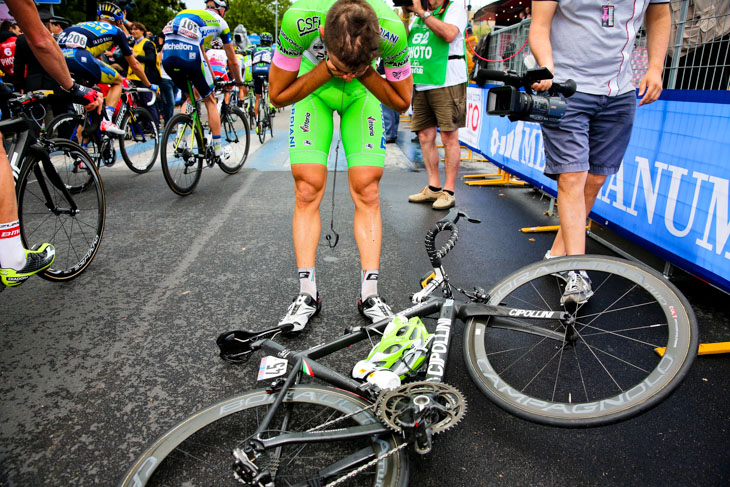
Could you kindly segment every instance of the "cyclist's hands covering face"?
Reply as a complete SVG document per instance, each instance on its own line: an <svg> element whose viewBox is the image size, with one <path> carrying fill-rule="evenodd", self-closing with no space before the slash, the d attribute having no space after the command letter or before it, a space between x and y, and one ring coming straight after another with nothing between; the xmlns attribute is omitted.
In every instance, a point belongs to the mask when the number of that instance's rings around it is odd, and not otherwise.
<svg viewBox="0 0 730 487"><path fill-rule="evenodd" d="M328 53L325 62L328 70L333 77L336 77L348 82L365 74L370 65L365 65L355 70L350 70L344 67L338 62L333 60Z"/></svg>

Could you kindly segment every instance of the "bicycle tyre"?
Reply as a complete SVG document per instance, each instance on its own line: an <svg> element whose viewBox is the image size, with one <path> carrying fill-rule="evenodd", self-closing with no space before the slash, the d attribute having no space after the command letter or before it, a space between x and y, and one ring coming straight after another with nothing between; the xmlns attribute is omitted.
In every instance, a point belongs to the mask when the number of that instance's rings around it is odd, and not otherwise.
<svg viewBox="0 0 730 487"><path fill-rule="evenodd" d="M65 113L54 117L47 127L47 138L54 139L58 138L71 141L79 145L89 156L97 168L100 168L101 156L101 152L100 145L95 136L84 142L81 136L86 120L86 115ZM73 194L83 190L86 186L92 183L91 178L84 183L76 180L77 184L68 188Z"/></svg>
<svg viewBox="0 0 730 487"><path fill-rule="evenodd" d="M240 171L247 159L250 145L250 132L246 116L243 111L236 107L229 105L221 119L221 130L222 140L231 151L231 156L227 163L221 160L219 166L226 174L234 174Z"/></svg>
<svg viewBox="0 0 730 487"><path fill-rule="evenodd" d="M275 400L276 396L261 389L242 393L212 405L190 416L165 433L138 457L119 483L121 487L151 485L180 485L182 479L193 485L218 485L226 478L233 479L231 466L233 462L232 449L239 446L256 428L256 412L259 420L263 418L262 411ZM297 426L300 419L304 421L303 429L336 414L345 414L357 411L369 404L360 397L346 391L317 385L299 385L290 390L284 402L290 406L279 408L293 413L286 429ZM320 469L322 465L315 465L323 456L336 457L324 459L325 465L340 459L334 449L349 448L357 452L362 442L375 444L381 453L384 448L394 448L402 441L392 433L386 437L364 438L359 441L325 442L283 446L276 478L277 485L290 485L287 467L292 469L291 475L308 475L300 470ZM387 487L407 486L408 474L408 459L404 449L377 462L374 472L366 472L368 477L375 475L369 484ZM370 424L378 421L371 411L359 411L346 424ZM314 410L320 411L320 415L308 416ZM296 457L304 450L305 458ZM214 443L207 452L207 442ZM280 425L275 420L272 425Z"/></svg>
<svg viewBox="0 0 730 487"><path fill-rule="evenodd" d="M119 138L120 151L123 159L129 168L134 172L140 174L148 172L153 166L157 158L159 147L158 129L151 114L147 109L139 107L133 107L125 114L121 127L126 133Z"/></svg>
<svg viewBox="0 0 730 487"><path fill-rule="evenodd" d="M266 138L266 125L265 116L264 101L263 96L259 102L259 106L257 114L257 133L260 143L263 144Z"/></svg>
<svg viewBox="0 0 730 487"><path fill-rule="evenodd" d="M179 113L170 118L163 135L161 161L164 178L171 190L181 196L189 195L194 191L200 179L202 172L202 162L203 158L199 153L203 145L198 134L193 133L193 119L187 114ZM181 137L178 142L178 127L181 127L180 131ZM181 147L186 144L192 144L192 147Z"/></svg>
<svg viewBox="0 0 730 487"><path fill-rule="evenodd" d="M103 185L98 170L84 150L73 142L63 139L52 139L49 154L52 165L67 188L84 188L77 191L69 191L78 211L70 212L71 205L60 189L53 184L38 154L31 152L20 173L17 187L18 209L22 240L25 247L30 248L44 242L51 242L56 250L56 257L51 267L39 274L42 278L52 281L66 281L76 278L87 268L99 250L105 226L105 197ZM50 200L44 195L42 188L47 188ZM88 181L83 186L74 181Z"/></svg>
<svg viewBox="0 0 730 487"><path fill-rule="evenodd" d="M266 117L267 123L270 133L270 137L273 138L273 118L271 112L271 107L268 89L265 93L266 103Z"/></svg>
<svg viewBox="0 0 730 487"><path fill-rule="evenodd" d="M624 420L648 410L664 400L680 383L690 368L698 349L698 330L695 316L687 299L657 272L642 264L608 256L571 256L531 264L506 277L491 290L488 304L500 304L527 310L560 310L561 281L555 273L579 269L586 271L592 280L593 296L583 305L567 309L576 319L576 337L572 341L549 334L565 335L566 327L557 321L522 315L513 318L479 317L469 319L465 330L464 351L467 368L473 380L485 395L508 412L533 422L563 427L580 427L604 425ZM654 350L666 346L666 352L662 357Z"/></svg>

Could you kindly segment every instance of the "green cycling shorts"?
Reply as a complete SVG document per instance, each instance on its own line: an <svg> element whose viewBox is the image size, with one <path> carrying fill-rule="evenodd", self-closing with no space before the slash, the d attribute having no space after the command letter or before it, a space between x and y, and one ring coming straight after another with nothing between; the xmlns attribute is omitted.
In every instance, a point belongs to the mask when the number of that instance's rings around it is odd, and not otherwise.
<svg viewBox="0 0 730 487"><path fill-rule="evenodd" d="M385 156L385 141L383 121L380 101L356 80L346 83L342 80L333 79L304 99L292 106L289 131L289 151L291 164L308 163L318 163L326 166L333 136L333 112L337 111L341 118L341 135L348 168L355 166L370 166L383 167Z"/></svg>

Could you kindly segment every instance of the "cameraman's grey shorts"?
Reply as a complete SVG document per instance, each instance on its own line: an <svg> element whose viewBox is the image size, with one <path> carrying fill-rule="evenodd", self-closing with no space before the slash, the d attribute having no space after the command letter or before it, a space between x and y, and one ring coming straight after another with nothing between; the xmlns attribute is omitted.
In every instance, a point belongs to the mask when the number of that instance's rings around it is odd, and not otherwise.
<svg viewBox="0 0 730 487"><path fill-rule="evenodd" d="M566 99L567 105L565 116L558 123L543 123L542 128L546 166L544 172L546 176L556 179L559 173L587 171L592 174L610 176L618 171L630 139L636 111L636 92L632 91L628 93L613 97L586 94L578 92Z"/></svg>

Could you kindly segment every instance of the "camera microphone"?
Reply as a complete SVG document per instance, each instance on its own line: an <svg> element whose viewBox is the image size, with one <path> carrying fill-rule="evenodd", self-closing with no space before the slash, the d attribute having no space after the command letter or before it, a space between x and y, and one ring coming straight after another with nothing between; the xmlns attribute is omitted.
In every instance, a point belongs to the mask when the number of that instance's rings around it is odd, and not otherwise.
<svg viewBox="0 0 730 487"><path fill-rule="evenodd" d="M553 82L553 88L557 93L561 93L566 97L570 97L576 92L577 88L576 82L572 79L569 79L564 82Z"/></svg>

